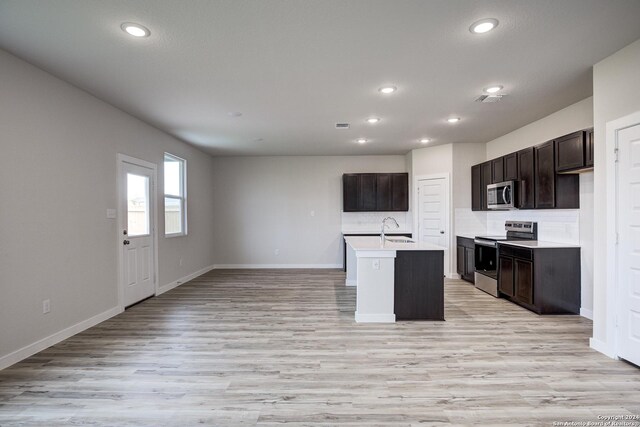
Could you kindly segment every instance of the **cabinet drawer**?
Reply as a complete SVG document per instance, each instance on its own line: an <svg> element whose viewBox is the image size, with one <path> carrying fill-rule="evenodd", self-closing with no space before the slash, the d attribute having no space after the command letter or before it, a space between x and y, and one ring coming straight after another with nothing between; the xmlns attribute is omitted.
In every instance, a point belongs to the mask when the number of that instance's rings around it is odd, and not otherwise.
<svg viewBox="0 0 640 427"><path fill-rule="evenodd" d="M507 244L500 244L499 249L499 256L506 256L528 260L533 260L533 250L525 248L510 246Z"/></svg>

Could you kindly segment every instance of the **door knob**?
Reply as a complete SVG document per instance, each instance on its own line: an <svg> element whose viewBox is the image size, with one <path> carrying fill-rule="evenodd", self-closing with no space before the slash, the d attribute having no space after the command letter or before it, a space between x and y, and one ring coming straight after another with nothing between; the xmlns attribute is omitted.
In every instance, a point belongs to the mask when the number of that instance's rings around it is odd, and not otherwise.
<svg viewBox="0 0 640 427"><path fill-rule="evenodd" d="M123 243L125 245L129 245L130 243L130 241L128 240L124 240Z"/></svg>
<svg viewBox="0 0 640 427"><path fill-rule="evenodd" d="M441 230L440 233L441 234L445 234L445 231Z"/></svg>

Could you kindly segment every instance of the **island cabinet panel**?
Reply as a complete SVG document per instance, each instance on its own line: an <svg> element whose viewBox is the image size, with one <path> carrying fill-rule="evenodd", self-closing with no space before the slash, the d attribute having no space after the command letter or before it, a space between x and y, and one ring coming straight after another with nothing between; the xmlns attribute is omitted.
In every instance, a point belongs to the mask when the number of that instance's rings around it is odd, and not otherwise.
<svg viewBox="0 0 640 427"><path fill-rule="evenodd" d="M490 160L481 164L481 181L482 203L482 210L488 210L486 193L487 191L487 185L491 184L493 175L492 170L492 165Z"/></svg>
<svg viewBox="0 0 640 427"><path fill-rule="evenodd" d="M360 210L360 175L356 174L343 174L343 210L346 212L355 212Z"/></svg>
<svg viewBox="0 0 640 427"><path fill-rule="evenodd" d="M391 174L391 211L408 211L409 207L408 180L408 173L395 173Z"/></svg>
<svg viewBox="0 0 640 427"><path fill-rule="evenodd" d="M498 183L504 181L504 158L500 157L491 161L492 173L492 183Z"/></svg>
<svg viewBox="0 0 640 427"><path fill-rule="evenodd" d="M499 261L498 288L501 296L513 302L539 314L578 314L580 309L581 291L580 264L580 248L542 248L530 249L511 246L506 243L499 245L498 254Z"/></svg>
<svg viewBox="0 0 640 427"><path fill-rule="evenodd" d="M594 134L593 129L587 129L585 137L585 167L594 167Z"/></svg>
<svg viewBox="0 0 640 427"><path fill-rule="evenodd" d="M535 180L535 208L555 208L555 178L554 145L553 141L549 141L534 148L535 152L534 172Z"/></svg>
<svg viewBox="0 0 640 427"><path fill-rule="evenodd" d="M584 131L578 131L555 140L556 172L563 172L577 169L581 169L585 167L585 144Z"/></svg>
<svg viewBox="0 0 640 427"><path fill-rule="evenodd" d="M472 200L472 211L483 211L483 202L484 198L482 188L482 184L481 173L482 175L481 165L476 165L471 168L471 182L472 190L471 194Z"/></svg>
<svg viewBox="0 0 640 427"><path fill-rule="evenodd" d="M535 192L534 163L534 148L531 147L517 152L518 164L518 205L520 209L531 209L535 208Z"/></svg>
<svg viewBox="0 0 640 427"><path fill-rule="evenodd" d="M343 174L343 211L348 212L394 211L408 211L408 173L362 173L360 174Z"/></svg>
<svg viewBox="0 0 640 427"><path fill-rule="evenodd" d="M394 312L397 320L444 320L444 266L443 251L397 251L395 262L394 283Z"/></svg>
<svg viewBox="0 0 640 427"><path fill-rule="evenodd" d="M514 181L518 180L518 153L512 153L504 156L504 181Z"/></svg>

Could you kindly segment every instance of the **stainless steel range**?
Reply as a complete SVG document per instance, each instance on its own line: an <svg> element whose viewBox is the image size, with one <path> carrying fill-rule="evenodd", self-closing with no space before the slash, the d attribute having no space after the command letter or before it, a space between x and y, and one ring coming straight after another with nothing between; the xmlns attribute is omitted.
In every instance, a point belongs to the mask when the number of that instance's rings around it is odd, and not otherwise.
<svg viewBox="0 0 640 427"><path fill-rule="evenodd" d="M498 242L502 241L533 240L537 240L537 223L525 221L505 221L506 236L476 236L474 240L475 244L475 271L474 278L476 287L498 298L497 275L498 277L497 250Z"/></svg>

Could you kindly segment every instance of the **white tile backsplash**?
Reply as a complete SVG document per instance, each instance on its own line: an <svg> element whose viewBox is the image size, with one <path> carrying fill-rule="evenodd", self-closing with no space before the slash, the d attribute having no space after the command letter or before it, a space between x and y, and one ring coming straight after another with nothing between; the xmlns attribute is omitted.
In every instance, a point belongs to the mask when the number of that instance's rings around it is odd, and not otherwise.
<svg viewBox="0 0 640 427"><path fill-rule="evenodd" d="M473 211L469 208L456 208L454 212L454 231L456 236L471 236L484 235L486 234L487 212L479 211Z"/></svg>
<svg viewBox="0 0 640 427"><path fill-rule="evenodd" d="M553 242L575 244L580 245L580 210L575 210L527 210L497 211L487 212L487 234L505 234L504 225L506 220L533 221L538 223L538 240Z"/></svg>
<svg viewBox="0 0 640 427"><path fill-rule="evenodd" d="M399 229L390 228L388 232L402 232L411 233L411 214L408 212L342 212L342 232L357 233L380 233L382 220L387 217L394 217L400 227Z"/></svg>

